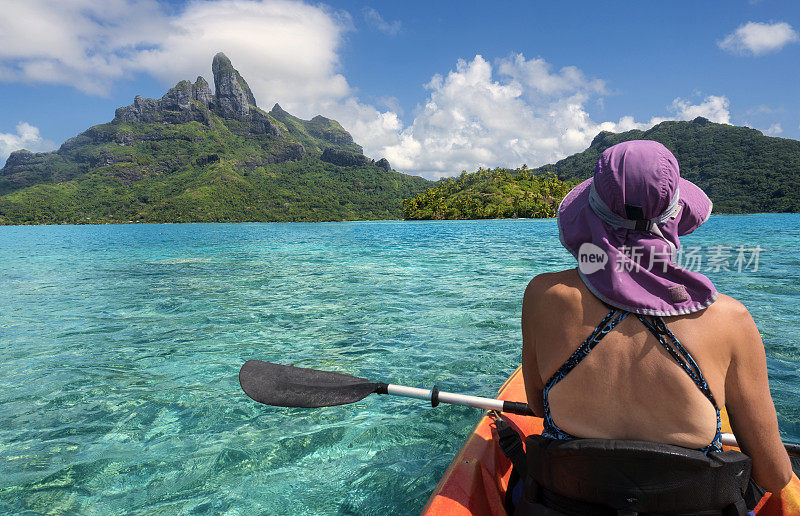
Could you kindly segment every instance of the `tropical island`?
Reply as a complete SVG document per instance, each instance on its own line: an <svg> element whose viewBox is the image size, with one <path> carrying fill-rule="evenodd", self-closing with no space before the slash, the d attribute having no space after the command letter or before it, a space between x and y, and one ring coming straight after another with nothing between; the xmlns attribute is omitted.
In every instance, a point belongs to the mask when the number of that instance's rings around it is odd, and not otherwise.
<svg viewBox="0 0 800 516"><path fill-rule="evenodd" d="M463 172L459 177L442 179L430 188L412 198L402 201L405 219L477 219L500 218L547 218L555 216L558 205L563 198L576 183L572 181L561 181L553 173L537 174L525 167L513 170L500 168L494 169L480 169L474 173Z"/></svg>
<svg viewBox="0 0 800 516"><path fill-rule="evenodd" d="M214 93L202 76L194 82L181 81L158 100L136 97L132 105L117 109L113 121L97 125L66 141L57 151L40 153L14 151L0 171L0 224L46 224L71 223L307 221L402 218L401 200L419 194L434 183L423 178L393 171L387 159L372 160L363 155L362 149L337 121L320 116L304 121L284 111L277 103L268 113L258 107L248 84L222 52L213 58Z"/></svg>
<svg viewBox="0 0 800 516"><path fill-rule="evenodd" d="M0 172L0 224L80 224L140 222L251 222L367 220L372 219L460 219L553 217L561 199L578 182L591 176L600 154L611 145L633 139L649 139L661 142L677 156L684 177L698 184L714 200L716 213L800 212L800 141L766 136L755 129L715 123L700 117L690 121L665 121L649 129L618 133L600 132L585 151L534 169L482 169L436 182L393 170L386 158L371 159L338 122L320 115L308 120L297 118L275 104L269 112L260 109L248 84L222 52L212 58L214 93L205 78L179 82L160 99L136 97L131 105L117 108L113 121L95 126L68 140L57 151L37 153L22 150L13 152Z"/></svg>

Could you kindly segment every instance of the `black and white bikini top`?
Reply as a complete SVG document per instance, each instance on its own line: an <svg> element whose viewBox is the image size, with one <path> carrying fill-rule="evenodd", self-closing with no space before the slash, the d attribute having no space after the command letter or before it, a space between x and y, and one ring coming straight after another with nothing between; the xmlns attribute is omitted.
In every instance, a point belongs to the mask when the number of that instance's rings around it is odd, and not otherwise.
<svg viewBox="0 0 800 516"><path fill-rule="evenodd" d="M714 438L710 444L699 449L705 453L713 451L721 451L721 423L720 410L699 367L691 355L668 328L662 318L654 315L650 320L645 316L636 314L636 316L690 377L701 391L712 404L716 411L717 429ZM576 437L562 430L556 425L551 416L548 398L550 389L572 371L607 334L631 312L613 308L589 336L551 377L546 382L543 391L544 419L544 427L543 436L558 439L575 439Z"/></svg>

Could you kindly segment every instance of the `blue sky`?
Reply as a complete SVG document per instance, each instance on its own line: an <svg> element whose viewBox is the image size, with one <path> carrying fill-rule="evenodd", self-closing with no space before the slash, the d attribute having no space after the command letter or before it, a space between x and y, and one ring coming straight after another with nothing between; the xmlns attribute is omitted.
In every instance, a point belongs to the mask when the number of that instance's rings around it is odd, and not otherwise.
<svg viewBox="0 0 800 516"><path fill-rule="evenodd" d="M176 81L203 75L211 82L210 65L214 52L223 50L249 82L261 107L268 109L276 102L301 118L323 114L340 121L373 158L386 156L397 170L436 178L486 166L540 165L583 150L598 131L646 128L666 119L689 119L702 115L716 121L753 127L775 136L800 139L800 2L746 1L710 2L553 2L379 2L343 1L312 4L289 0L214 0L181 2L146 0L0 1L0 164L13 149L50 150L89 126L113 119L115 107L130 104L135 94L158 98Z"/></svg>

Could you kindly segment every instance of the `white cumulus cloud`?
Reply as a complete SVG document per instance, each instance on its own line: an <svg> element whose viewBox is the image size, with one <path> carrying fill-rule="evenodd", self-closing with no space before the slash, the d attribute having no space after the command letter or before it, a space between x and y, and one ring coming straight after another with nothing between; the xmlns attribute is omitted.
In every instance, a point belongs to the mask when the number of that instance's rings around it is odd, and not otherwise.
<svg viewBox="0 0 800 516"><path fill-rule="evenodd" d="M708 96L699 104L693 104L688 100L679 97L675 99L672 104L672 109L675 113L675 118L679 120L691 120L697 117L703 117L713 122L726 124L730 124L729 99L724 96L713 96Z"/></svg>
<svg viewBox="0 0 800 516"><path fill-rule="evenodd" d="M5 2L0 20L0 80L72 85L87 94L106 95L112 83L127 73L139 52L158 44L167 28L165 17L159 5L154 0L108 0L100 3L89 0L73 0L66 2L54 2L47 0L27 0L23 2Z"/></svg>
<svg viewBox="0 0 800 516"><path fill-rule="evenodd" d="M224 51L248 82L260 106L268 109L276 102L289 111L302 116L312 116L319 113L319 106L348 96L352 91L344 76L338 72L339 64L338 50L349 23L347 16L333 12L324 7L287 0L253 1L248 0L190 2L183 12L168 21L169 28L156 49L141 52L132 64L169 83L196 76L199 70L211 82L211 56L220 51Z"/></svg>
<svg viewBox="0 0 800 516"><path fill-rule="evenodd" d="M201 0L188 3L180 12L169 14L155 0L110 0L99 4L91 0L56 2L45 0L27 0L6 5L0 23L0 80L71 85L88 94L105 95L116 81L135 72L146 72L171 85L182 79L192 79L200 73L210 80L211 56L220 51L224 51L247 79L261 104L268 108L279 99L288 105L309 107L309 114L318 100L338 99L349 94L350 88L339 69L338 51L343 34L350 25L349 16L321 6L290 0Z"/></svg>
<svg viewBox="0 0 800 516"><path fill-rule="evenodd" d="M733 32L717 43L719 47L733 54L757 56L782 49L787 44L798 41L800 38L795 30L786 22L765 23L761 22L749 22L740 26Z"/></svg>
<svg viewBox="0 0 800 516"><path fill-rule="evenodd" d="M646 129L665 120L685 120L703 116L715 122L729 123L728 98L721 96L707 96L699 105L677 97L669 108L673 115L638 122L631 116L625 116L616 121L597 122L591 119L585 105L594 97L606 93L605 83L601 80L588 78L576 67L566 67L556 70L541 58L529 59L517 54L501 60L494 66L479 55L470 61L460 60L455 68L445 76L435 75L426 86L430 93L425 103L408 126L403 129L397 142L375 153L387 157L396 168L434 178L452 175L462 170L498 166L515 167L525 163L532 166L553 162L586 148L600 131L620 132L635 129Z"/></svg>
<svg viewBox="0 0 800 516"><path fill-rule="evenodd" d="M397 20L390 22L386 21L376 9L369 7L365 7L363 10L363 16L368 25L391 36L397 35L400 31L402 26L401 22Z"/></svg>
<svg viewBox="0 0 800 516"><path fill-rule="evenodd" d="M764 131L764 134L771 136L776 136L782 133L783 131L782 127L780 123L773 123L769 128Z"/></svg>
<svg viewBox="0 0 800 516"><path fill-rule="evenodd" d="M56 144L41 137L40 133L38 128L26 122L19 122L14 130L17 132L7 133L0 133L0 164L4 164L10 153L16 150L26 149L32 151L45 151L54 149Z"/></svg>
<svg viewBox="0 0 800 516"><path fill-rule="evenodd" d="M755 107L751 108L746 111L746 114L750 116L769 115L773 114L778 112L779 110L770 107L762 104Z"/></svg>

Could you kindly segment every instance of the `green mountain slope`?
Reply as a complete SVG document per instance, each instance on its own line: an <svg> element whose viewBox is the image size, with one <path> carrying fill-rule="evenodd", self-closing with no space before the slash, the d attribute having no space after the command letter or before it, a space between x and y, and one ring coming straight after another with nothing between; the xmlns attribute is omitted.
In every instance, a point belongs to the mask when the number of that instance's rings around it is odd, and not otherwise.
<svg viewBox="0 0 800 516"><path fill-rule="evenodd" d="M681 169L681 175L704 189L714 203L714 211L720 213L777 212L800 212L800 141L766 136L754 129L710 122L703 117L689 122L663 122L646 131L634 130L618 134L602 132L596 136L588 149L551 165L546 165L537 169L537 173L554 173L564 180L580 180L590 177L601 154L606 148L624 141L643 139L659 141L675 154Z"/></svg>
<svg viewBox="0 0 800 516"><path fill-rule="evenodd" d="M103 223L107 222L308 221L391 218L402 217L401 200L424 190L432 182L393 171L386 160L375 162L361 154L362 150L336 121L319 116L307 121L294 117L276 106L269 114L258 108L248 85L223 54L216 55L213 64L215 94L201 76L194 84L183 80L158 100L137 97L132 105L118 109L113 122L97 125L64 143L57 151L47 153L13 152L0 172L0 223Z"/></svg>
<svg viewBox="0 0 800 516"><path fill-rule="evenodd" d="M320 156L326 148L332 147L358 154L363 152L362 148L354 142L350 134L336 121L319 115L308 121L297 118L285 111L276 103L269 113L269 115L283 124L291 135L302 144L307 152L316 156Z"/></svg>

